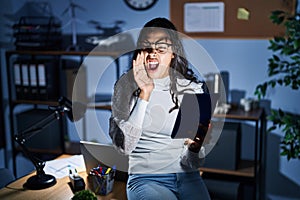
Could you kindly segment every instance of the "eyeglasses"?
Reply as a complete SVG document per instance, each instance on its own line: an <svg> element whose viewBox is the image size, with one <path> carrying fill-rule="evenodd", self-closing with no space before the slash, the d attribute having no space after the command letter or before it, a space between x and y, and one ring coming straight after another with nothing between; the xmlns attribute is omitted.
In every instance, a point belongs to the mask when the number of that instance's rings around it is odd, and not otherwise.
<svg viewBox="0 0 300 200"><path fill-rule="evenodd" d="M153 52L153 48L152 48L154 44L154 48L158 53L162 54L167 53L169 47L173 45L172 44L161 42L149 43L151 42L142 42L140 45L140 49L143 51L145 51L149 53Z"/></svg>

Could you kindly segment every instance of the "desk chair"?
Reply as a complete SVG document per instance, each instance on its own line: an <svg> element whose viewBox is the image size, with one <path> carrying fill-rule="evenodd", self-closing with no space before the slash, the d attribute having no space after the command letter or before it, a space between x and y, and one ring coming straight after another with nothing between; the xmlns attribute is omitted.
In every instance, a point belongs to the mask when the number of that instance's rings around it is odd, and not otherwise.
<svg viewBox="0 0 300 200"><path fill-rule="evenodd" d="M13 174L9 169L5 168L1 168L0 171L0 189L4 187L11 182L15 180L15 178Z"/></svg>

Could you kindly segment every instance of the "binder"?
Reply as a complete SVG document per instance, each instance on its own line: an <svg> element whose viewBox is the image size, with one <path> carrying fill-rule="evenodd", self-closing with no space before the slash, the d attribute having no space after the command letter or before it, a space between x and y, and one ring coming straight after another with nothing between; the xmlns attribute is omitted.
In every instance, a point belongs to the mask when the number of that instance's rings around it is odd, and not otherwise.
<svg viewBox="0 0 300 200"><path fill-rule="evenodd" d="M37 70L36 63L30 63L29 66L29 71L30 87L30 99L33 99L34 100L38 98L38 94L37 77Z"/></svg>
<svg viewBox="0 0 300 200"><path fill-rule="evenodd" d="M39 100L47 100L48 96L47 95L47 90L46 85L47 87L46 72L46 68L44 63L38 63L37 66L38 75L37 78L38 90L38 94Z"/></svg>
<svg viewBox="0 0 300 200"><path fill-rule="evenodd" d="M15 62L13 66L14 74L14 82L16 94L16 99L21 100L25 100L56 101L59 99L60 89L59 82L60 84L59 77L59 71L58 62L54 60L43 59L39 60L28 60L19 60Z"/></svg>
<svg viewBox="0 0 300 200"><path fill-rule="evenodd" d="M23 99L30 99L30 92L29 77L29 73L28 64L26 62L22 62L21 65L21 74L23 95Z"/></svg>
<svg viewBox="0 0 300 200"><path fill-rule="evenodd" d="M59 98L59 92L60 92L58 68L58 62L54 60L42 60L44 61L39 61L38 66L38 91L39 100L50 100L57 101Z"/></svg>
<svg viewBox="0 0 300 200"><path fill-rule="evenodd" d="M19 62L15 62L13 66L15 67L13 67L14 73L14 81L15 89L16 99L22 99L23 97L22 90L22 86L21 69L20 64Z"/></svg>

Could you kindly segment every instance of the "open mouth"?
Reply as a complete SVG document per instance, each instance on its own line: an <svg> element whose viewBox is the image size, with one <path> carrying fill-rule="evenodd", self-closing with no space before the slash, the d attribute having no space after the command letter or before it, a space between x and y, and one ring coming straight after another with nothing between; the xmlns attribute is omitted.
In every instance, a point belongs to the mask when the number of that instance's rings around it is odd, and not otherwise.
<svg viewBox="0 0 300 200"><path fill-rule="evenodd" d="M159 64L158 60L156 59L147 59L147 69L150 70L156 70L158 68Z"/></svg>

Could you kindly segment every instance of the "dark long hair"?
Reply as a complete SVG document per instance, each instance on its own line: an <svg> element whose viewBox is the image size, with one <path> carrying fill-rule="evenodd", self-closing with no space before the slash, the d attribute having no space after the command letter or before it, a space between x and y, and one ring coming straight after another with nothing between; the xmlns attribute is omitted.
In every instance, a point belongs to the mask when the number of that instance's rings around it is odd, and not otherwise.
<svg viewBox="0 0 300 200"><path fill-rule="evenodd" d="M170 80L170 93L172 97L172 100L175 105L174 107L170 109L170 112L175 109L179 108L178 101L178 95L184 91L177 91L178 80L183 77L191 82L199 82L194 73L188 66L188 62L185 56L183 45L176 28L172 22L165 18L154 18L145 24L139 35L137 43L137 48L134 53L133 59L135 59L140 51L139 45L151 31L157 30L158 28L164 31L168 35L170 40L172 43L172 50L175 57L171 60L169 72Z"/></svg>

